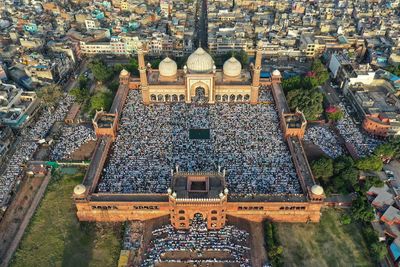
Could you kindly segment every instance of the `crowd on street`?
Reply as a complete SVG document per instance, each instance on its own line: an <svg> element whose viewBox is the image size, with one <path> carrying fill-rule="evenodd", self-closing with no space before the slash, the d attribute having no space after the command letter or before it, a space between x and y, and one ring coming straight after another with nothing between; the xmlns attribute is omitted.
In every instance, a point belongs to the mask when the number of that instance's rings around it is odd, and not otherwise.
<svg viewBox="0 0 400 267"><path fill-rule="evenodd" d="M14 186L22 176L22 164L32 159L35 152L38 147L37 141L46 137L54 122L63 120L69 108L73 101L72 97L65 95L54 110L50 111L44 108L41 112L36 121L32 122L31 125L24 128L21 134L22 139L16 142L15 152L11 157L7 165L5 170L0 177L0 205L3 206L7 204L11 191L13 190Z"/></svg>
<svg viewBox="0 0 400 267"><path fill-rule="evenodd" d="M340 103L340 107L344 113L343 119L339 120L336 126L340 133L348 144L354 146L356 152L358 156L363 157L368 155L373 152L377 145L379 145L382 141L374 138L371 136L361 131L360 128L354 122L349 114L345 104Z"/></svg>
<svg viewBox="0 0 400 267"><path fill-rule="evenodd" d="M50 154L50 160L56 160L69 159L72 153L76 151L80 146L86 143L91 140L95 140L96 138L94 132L92 128L84 125L79 125L75 126L64 126L61 130L61 134L56 144L52 150Z"/></svg>
<svg viewBox="0 0 400 267"><path fill-rule="evenodd" d="M171 225L167 225L153 231L153 238L145 255L145 259L141 266L144 267L154 266L160 262L170 263L177 262L181 262L178 256L173 259L168 259L165 253L173 254L175 252L196 252L200 255L202 259L192 259L183 261L196 265L201 264L206 267L207 262L233 263L238 264L242 267L251 267L250 256L250 249L248 246L249 240L249 233L230 225L225 226L223 229L208 231L206 223L200 215L196 214L188 231L176 230ZM221 252L221 255L229 255L228 258L207 258L207 251L216 252Z"/></svg>
<svg viewBox="0 0 400 267"><path fill-rule="evenodd" d="M309 141L316 145L328 156L334 159L344 154L344 150L341 146L337 136L336 136L334 132L327 127L321 126L312 126L307 128L304 138L305 141Z"/></svg>
<svg viewBox="0 0 400 267"><path fill-rule="evenodd" d="M183 103L166 104L162 103L146 106L141 103L140 91L132 90L128 96L127 102L122 113L118 135L113 145L109 160L103 171L103 175L98 187L99 192L140 193L165 193L170 184L171 170L177 167L182 171L217 171L219 167L226 172L226 178L229 190L233 194L296 194L301 193L300 185L289 150L281 132L278 115L273 104L262 104L252 105L244 103L238 104L220 103L212 105L187 104ZM210 129L210 139L189 139L189 129Z"/></svg>

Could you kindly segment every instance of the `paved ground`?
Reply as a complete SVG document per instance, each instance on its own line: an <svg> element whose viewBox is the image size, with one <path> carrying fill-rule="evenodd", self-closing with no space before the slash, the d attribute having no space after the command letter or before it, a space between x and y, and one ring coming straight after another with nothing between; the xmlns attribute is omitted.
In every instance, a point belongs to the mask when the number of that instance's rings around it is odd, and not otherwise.
<svg viewBox="0 0 400 267"><path fill-rule="evenodd" d="M391 163L385 165L383 169L386 170L392 171L394 174L395 179L400 182L400 162L396 160L394 160L390 162Z"/></svg>

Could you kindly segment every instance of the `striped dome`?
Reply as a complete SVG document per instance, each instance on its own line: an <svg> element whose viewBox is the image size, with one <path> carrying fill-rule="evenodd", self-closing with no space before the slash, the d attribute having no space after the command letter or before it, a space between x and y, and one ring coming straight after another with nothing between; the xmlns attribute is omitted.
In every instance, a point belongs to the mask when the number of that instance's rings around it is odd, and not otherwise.
<svg viewBox="0 0 400 267"><path fill-rule="evenodd" d="M187 67L190 73L208 73L212 71L213 69L214 64L214 60L212 58L205 50L200 47L193 53L188 57L187 63Z"/></svg>
<svg viewBox="0 0 400 267"><path fill-rule="evenodd" d="M226 61L225 62L223 66L223 73L228 76L233 77L239 76L241 72L242 68L242 66L241 64L236 58L232 57Z"/></svg>
<svg viewBox="0 0 400 267"><path fill-rule="evenodd" d="M167 57L161 61L159 65L159 71L160 75L165 76L172 76L176 75L177 71L177 66L176 62L168 57Z"/></svg>

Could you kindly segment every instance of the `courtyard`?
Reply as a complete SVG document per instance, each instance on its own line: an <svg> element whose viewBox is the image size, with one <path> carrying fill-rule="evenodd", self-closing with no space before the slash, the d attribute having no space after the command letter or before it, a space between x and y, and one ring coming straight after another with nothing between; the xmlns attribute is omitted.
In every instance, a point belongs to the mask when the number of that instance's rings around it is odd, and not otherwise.
<svg viewBox="0 0 400 267"><path fill-rule="evenodd" d="M212 105L175 103L159 103L146 106L142 104L140 91L132 90L129 94L120 121L118 136L112 148L97 189L101 192L124 193L165 193L170 185L171 170L198 172L205 171L214 172L220 169L226 171L226 180L231 194L300 194L301 190L289 150L282 134L279 124L279 118L273 103L252 105L245 103L236 104L218 103ZM260 93L264 101L269 100L273 101L271 92L266 89ZM198 129L204 130L197 138L192 138L194 133L199 134Z"/></svg>

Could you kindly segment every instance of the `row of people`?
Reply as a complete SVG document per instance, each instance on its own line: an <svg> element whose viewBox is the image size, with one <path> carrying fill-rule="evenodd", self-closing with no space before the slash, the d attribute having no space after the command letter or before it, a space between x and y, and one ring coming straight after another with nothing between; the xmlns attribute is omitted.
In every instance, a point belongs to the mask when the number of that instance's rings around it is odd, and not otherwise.
<svg viewBox="0 0 400 267"><path fill-rule="evenodd" d="M249 242L249 233L230 225L225 226L222 230L207 231L206 222L197 214L196 214L188 231L175 230L171 225L167 225L153 231L153 238L145 254L145 259L141 266L144 267L153 266L161 262L189 262L192 264L197 264L209 262L219 262L227 264L231 263L238 264L242 267L246 267L251 266ZM203 257L200 259L192 259L188 261L187 259L180 259L176 257L173 259L168 259L166 253L172 254L177 251L190 253L195 252ZM220 250L222 258L207 258L207 251L215 252ZM226 259L222 255L229 255Z"/></svg>
<svg viewBox="0 0 400 267"><path fill-rule="evenodd" d="M359 157L363 157L368 155L373 152L373 151L382 141L375 138L361 131L361 130L354 122L348 112L348 107L344 104L340 103L340 107L344 113L343 119L339 120L336 126L344 140L351 145L353 145Z"/></svg>
<svg viewBox="0 0 400 267"><path fill-rule="evenodd" d="M306 131L304 138L305 141L311 142L321 148L322 151L328 156L334 159L344 154L344 151L337 137L333 131L326 127L322 126L310 126Z"/></svg>
<svg viewBox="0 0 400 267"><path fill-rule="evenodd" d="M273 104L260 104L256 105L219 103L212 105L203 105L179 103L171 104L158 104L146 106L141 103L140 91L132 90L129 95L123 111L117 138L97 189L101 192L139 193L165 193L170 184L171 170L178 166L181 171L216 171L220 167L226 170L226 178L231 194L292 194L301 193L300 186L290 154L281 132L278 116ZM189 139L189 129L210 129L210 139Z"/></svg>
<svg viewBox="0 0 400 267"><path fill-rule="evenodd" d="M38 146L37 141L47 136L47 135L54 123L54 122L63 120L69 108L73 101L72 97L65 95L58 104L55 110L51 111L47 109L43 109L36 121L33 122L28 126L22 130L20 140L16 143L15 152L11 157L4 171L0 177L0 205L5 206L15 185L22 176L22 165L27 161L31 160Z"/></svg>
<svg viewBox="0 0 400 267"><path fill-rule="evenodd" d="M96 139L94 132L92 128L85 125L71 126L65 126L61 128L61 133L57 141L50 154L50 160L59 160L66 159L70 158L71 154L75 152L80 146L90 141Z"/></svg>

